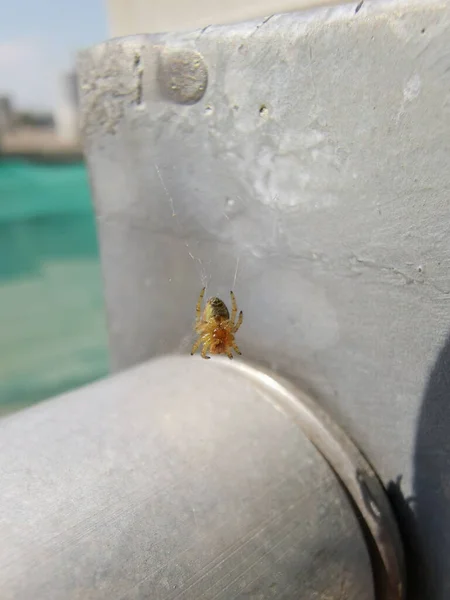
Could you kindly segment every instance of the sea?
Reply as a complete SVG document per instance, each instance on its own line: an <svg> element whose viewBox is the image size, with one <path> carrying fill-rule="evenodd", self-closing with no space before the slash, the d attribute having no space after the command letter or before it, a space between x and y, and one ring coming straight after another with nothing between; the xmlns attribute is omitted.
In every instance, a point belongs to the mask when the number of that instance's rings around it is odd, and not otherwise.
<svg viewBox="0 0 450 600"><path fill-rule="evenodd" d="M2 159L0 163L0 416L73 389L102 377L109 372L105 316L97 239L86 166L81 162L74 164L51 164Z"/></svg>

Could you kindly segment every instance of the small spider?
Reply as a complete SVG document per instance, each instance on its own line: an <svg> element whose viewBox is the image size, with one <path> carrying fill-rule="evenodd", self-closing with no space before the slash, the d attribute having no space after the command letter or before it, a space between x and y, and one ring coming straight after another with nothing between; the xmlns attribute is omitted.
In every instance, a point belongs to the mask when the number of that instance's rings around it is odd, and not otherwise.
<svg viewBox="0 0 450 600"><path fill-rule="evenodd" d="M234 334L237 332L243 321L243 312L240 311L239 316L236 322L237 306L235 297L232 291L230 292L232 307L231 319L228 309L223 301L216 297L210 298L206 303L203 313L201 315L201 308L202 302L205 292L205 288L202 288L196 307L196 313L195 330L199 337L194 344L191 351L191 356L197 351L201 344L203 344L201 355L204 359L209 359L208 352L212 354L226 354L231 359L233 358L232 349L241 356L241 352L235 342Z"/></svg>

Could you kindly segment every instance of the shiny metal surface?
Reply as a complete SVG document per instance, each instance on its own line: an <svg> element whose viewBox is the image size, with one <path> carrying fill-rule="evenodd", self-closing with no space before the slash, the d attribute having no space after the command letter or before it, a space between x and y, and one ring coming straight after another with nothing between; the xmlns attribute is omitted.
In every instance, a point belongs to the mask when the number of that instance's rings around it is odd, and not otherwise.
<svg viewBox="0 0 450 600"><path fill-rule="evenodd" d="M239 367L224 369L221 360L209 361L187 357L166 357L0 420L0 474L3 492L0 496L0 583L2 600L97 599L109 598L166 600L170 599L200 600L254 598L375 600L371 564L361 525L339 479L278 401L281 387L273 390L267 375L258 382Z"/></svg>
<svg viewBox="0 0 450 600"><path fill-rule="evenodd" d="M189 349L196 298L202 285L208 283L208 293L226 298L232 287L246 318L237 339L245 358L266 366L313 394L367 456L389 491L407 545L412 599L447 600L450 596L450 474L449 341L450 253L448 239L450 174L448 41L450 34L450 15L448 2L366 2L350 6L283 16L227 27L213 27L192 33L140 36L115 40L87 51L80 59L85 140L98 221L114 369L119 370L148 358ZM173 50L199 52L207 69L207 88L199 101L189 106L164 97L159 76L162 53Z"/></svg>

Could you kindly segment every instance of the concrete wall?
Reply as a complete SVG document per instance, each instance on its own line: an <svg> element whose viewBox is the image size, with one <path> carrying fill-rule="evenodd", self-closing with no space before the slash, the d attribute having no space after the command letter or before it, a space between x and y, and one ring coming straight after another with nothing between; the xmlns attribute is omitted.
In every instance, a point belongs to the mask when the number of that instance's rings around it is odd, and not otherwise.
<svg viewBox="0 0 450 600"><path fill-rule="evenodd" d="M85 141L98 220L113 366L119 370L158 355L190 351L195 304L201 287L226 300L233 288L245 321L236 338L244 359L267 366L314 394L364 452L391 493L411 554L411 600L448 600L450 596L450 342L449 151L450 109L448 58L450 19L449 2L366 2L360 8L355 4L181 34L151 35L111 41L86 53L80 62Z"/></svg>

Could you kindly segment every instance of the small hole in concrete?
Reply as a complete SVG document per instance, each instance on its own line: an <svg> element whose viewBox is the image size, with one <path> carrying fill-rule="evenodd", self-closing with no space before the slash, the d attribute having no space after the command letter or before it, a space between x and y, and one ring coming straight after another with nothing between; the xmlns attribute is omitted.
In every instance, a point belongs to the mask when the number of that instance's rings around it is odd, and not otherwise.
<svg viewBox="0 0 450 600"><path fill-rule="evenodd" d="M423 28L421 30L421 34L424 34L426 30L427 29Z"/></svg>
<svg viewBox="0 0 450 600"><path fill-rule="evenodd" d="M204 110L205 114L209 115L212 114L213 110L213 107L211 105L207 105Z"/></svg>
<svg viewBox="0 0 450 600"><path fill-rule="evenodd" d="M261 117L267 117L268 115L268 110L266 106L265 105L261 105L260 110L259 108L259 113Z"/></svg>

